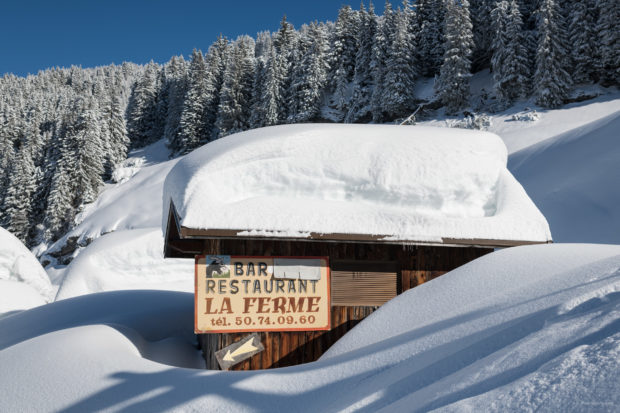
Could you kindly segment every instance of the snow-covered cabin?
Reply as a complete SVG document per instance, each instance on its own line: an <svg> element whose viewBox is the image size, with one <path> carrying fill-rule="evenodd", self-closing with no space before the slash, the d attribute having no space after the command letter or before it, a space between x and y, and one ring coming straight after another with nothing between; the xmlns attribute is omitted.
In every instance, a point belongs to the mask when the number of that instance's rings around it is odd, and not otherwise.
<svg viewBox="0 0 620 413"><path fill-rule="evenodd" d="M217 254L247 256L328 256L331 275L331 330L301 334L292 332L270 333L269 340L280 340L279 345L253 357L235 368L262 368L287 365L317 359L324 350L361 319L394 296L500 247L552 242L549 227L543 216L507 169L507 150L501 139L492 133L467 130L413 126L379 125L310 124L268 127L235 134L208 144L181 159L165 179L163 203L166 257L193 257L200 254ZM215 366L213 352L239 338L237 334L218 334L203 339L208 366ZM283 342L296 344L290 348L283 348Z"/></svg>

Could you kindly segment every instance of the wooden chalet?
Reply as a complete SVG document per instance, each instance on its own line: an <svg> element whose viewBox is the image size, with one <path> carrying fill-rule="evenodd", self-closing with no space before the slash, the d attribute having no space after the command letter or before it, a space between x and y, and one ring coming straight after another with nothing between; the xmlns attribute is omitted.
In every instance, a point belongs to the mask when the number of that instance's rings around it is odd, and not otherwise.
<svg viewBox="0 0 620 413"><path fill-rule="evenodd" d="M389 234L307 232L300 235L251 231L255 228L204 228L185 226L177 203L181 197L170 196L164 199L166 215L164 257L193 259L197 256L212 255L270 257L326 257L329 267L329 330L299 331L258 331L264 350L229 368L236 370L263 369L295 365L317 360L328 348L358 323L389 300L402 293L499 248L530 244L551 242L550 237L530 240L505 238L500 235L496 239L441 237L432 240L400 239ZM248 336L248 331L206 333L198 334L208 369L219 369L216 352ZM411 316L415 318L415 307L411 307ZM258 221L256 229L264 229ZM175 182L166 185L179 184Z"/></svg>

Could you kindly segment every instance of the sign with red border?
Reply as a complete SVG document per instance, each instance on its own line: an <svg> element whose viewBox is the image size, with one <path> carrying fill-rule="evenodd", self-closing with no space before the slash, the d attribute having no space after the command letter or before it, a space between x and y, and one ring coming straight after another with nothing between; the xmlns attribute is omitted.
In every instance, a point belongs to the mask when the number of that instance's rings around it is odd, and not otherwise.
<svg viewBox="0 0 620 413"><path fill-rule="evenodd" d="M331 318L330 309L330 273L328 257L302 257L280 256L275 257L215 255L196 255L195 260L195 333L219 333L277 331L302 331L329 330Z"/></svg>

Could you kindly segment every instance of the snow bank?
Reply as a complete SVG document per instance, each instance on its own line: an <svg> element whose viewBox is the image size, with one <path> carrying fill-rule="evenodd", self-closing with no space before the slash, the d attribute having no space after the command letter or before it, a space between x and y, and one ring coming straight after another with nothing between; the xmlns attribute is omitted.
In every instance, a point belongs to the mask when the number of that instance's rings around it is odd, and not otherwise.
<svg viewBox="0 0 620 413"><path fill-rule="evenodd" d="M612 114L513 154L509 161L509 168L526 189L529 194L548 220L556 241L568 242L620 243L620 191L618 187L620 180L620 140L618 139L620 127L620 109Z"/></svg>
<svg viewBox="0 0 620 413"><path fill-rule="evenodd" d="M484 132L411 126L314 124L277 126L244 132L215 141L196 150L179 161L168 175L164 184L164 229L171 199L177 209L183 226L204 229L238 229L249 235L255 231L276 233L280 236L295 236L311 232L385 235L393 239L413 241L441 241L441 237L545 241L551 240L545 219L506 169L506 148L498 136Z"/></svg>
<svg viewBox="0 0 620 413"><path fill-rule="evenodd" d="M158 227L133 230L118 231L104 235L93 242L66 268L64 278L58 292L56 299L64 299L84 294L106 291L126 289L159 289L191 292L194 288L193 272L194 274L193 262L189 260L163 258L163 237L160 229Z"/></svg>
<svg viewBox="0 0 620 413"><path fill-rule="evenodd" d="M2 317L15 312L28 309L46 304L46 299L36 290L28 284L10 280L2 280L0 282L0 317Z"/></svg>
<svg viewBox="0 0 620 413"><path fill-rule="evenodd" d="M0 227L0 281L4 281L0 290L0 313L15 310L29 308L49 301L53 298L55 291L47 274L35 257L22 242L9 232ZM17 283L25 284L21 286L13 285Z"/></svg>
<svg viewBox="0 0 620 413"><path fill-rule="evenodd" d="M602 119L620 111L620 93L600 88L600 90L592 90L588 92L604 94L602 96L583 102L566 105L560 109L548 110L539 107L530 102L519 102L511 108L493 117L493 126L489 129L503 138L510 154L514 153L527 147L579 128L589 123ZM535 108L539 119L534 122L527 118L515 121L512 116L519 116L531 111L531 108Z"/></svg>
<svg viewBox="0 0 620 413"><path fill-rule="evenodd" d="M453 411L611 411L619 405L620 359L620 246L555 244L512 248L492 253L395 298L353 329L318 362L282 369L245 372L218 372L172 367L176 362L189 368L196 353L191 344L193 294L158 291L127 291L96 294L64 300L0 319L0 365L11 374L0 374L0 411L222 411L429 411L435 409Z"/></svg>

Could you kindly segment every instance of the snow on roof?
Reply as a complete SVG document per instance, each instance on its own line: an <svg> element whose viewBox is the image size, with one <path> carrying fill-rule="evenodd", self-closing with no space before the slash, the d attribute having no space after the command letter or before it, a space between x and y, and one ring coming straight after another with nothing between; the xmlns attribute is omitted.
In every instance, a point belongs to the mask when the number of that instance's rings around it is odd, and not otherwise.
<svg viewBox="0 0 620 413"><path fill-rule="evenodd" d="M307 124L274 126L238 133L205 145L180 160L167 176L164 184L163 205L164 209L163 224L165 232L171 200L174 205L182 227L205 230L235 230L237 235L303 238L316 234L363 234L379 236L384 240L412 242L444 242L448 239L472 239L547 242L552 239L546 220L508 170L506 147L499 137L491 133L467 130L413 126L380 125Z"/></svg>

